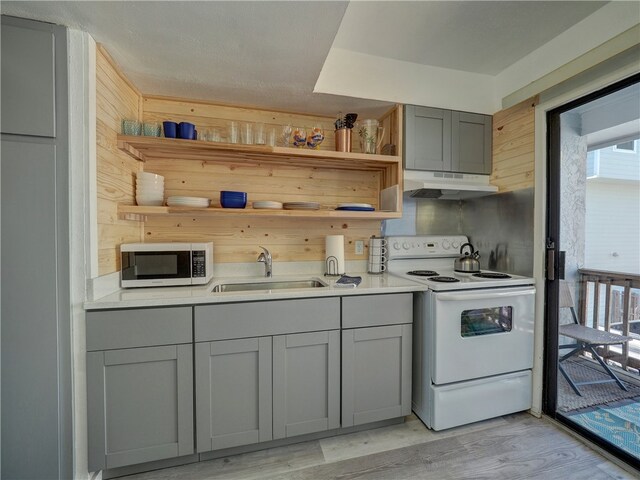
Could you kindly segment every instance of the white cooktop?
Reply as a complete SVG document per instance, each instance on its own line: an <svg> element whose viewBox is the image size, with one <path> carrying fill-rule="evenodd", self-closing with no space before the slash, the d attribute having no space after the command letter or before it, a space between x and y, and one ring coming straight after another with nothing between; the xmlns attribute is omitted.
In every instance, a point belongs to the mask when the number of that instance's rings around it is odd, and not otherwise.
<svg viewBox="0 0 640 480"><path fill-rule="evenodd" d="M390 274L425 285L433 291L444 291L489 288L509 287L534 284L533 278L510 274L508 278L480 278L472 274L454 272L454 260L460 256L460 246L468 242L467 237L458 235L440 236L424 235L426 236L395 236L387 237L387 269ZM418 276L407 273L416 270L436 271L438 277L448 277L457 281L444 283L433 280L433 276ZM481 273L502 273L481 269Z"/></svg>

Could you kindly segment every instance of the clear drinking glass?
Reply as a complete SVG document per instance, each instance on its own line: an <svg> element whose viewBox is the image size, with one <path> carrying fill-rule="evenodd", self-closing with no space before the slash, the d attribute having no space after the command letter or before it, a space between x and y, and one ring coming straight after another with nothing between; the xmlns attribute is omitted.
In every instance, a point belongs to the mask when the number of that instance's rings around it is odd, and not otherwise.
<svg viewBox="0 0 640 480"><path fill-rule="evenodd" d="M255 133L254 138L255 144L259 145L263 145L266 144L266 134L265 127L264 123L256 123L255 126Z"/></svg>
<svg viewBox="0 0 640 480"><path fill-rule="evenodd" d="M269 131L267 138L267 144L270 146L275 146L276 144L276 131L275 127L272 127Z"/></svg>
<svg viewBox="0 0 640 480"><path fill-rule="evenodd" d="M239 134L240 132L239 127L239 123L235 121L230 121L228 127L228 143L235 144L239 143Z"/></svg>
<svg viewBox="0 0 640 480"><path fill-rule="evenodd" d="M250 122L244 122L241 127L241 143L243 144L250 145L254 143L253 136L253 124Z"/></svg>
<svg viewBox="0 0 640 480"><path fill-rule="evenodd" d="M284 147L288 147L290 144L290 140L293 129L291 125L286 125L282 127L282 131L280 139L280 145Z"/></svg>

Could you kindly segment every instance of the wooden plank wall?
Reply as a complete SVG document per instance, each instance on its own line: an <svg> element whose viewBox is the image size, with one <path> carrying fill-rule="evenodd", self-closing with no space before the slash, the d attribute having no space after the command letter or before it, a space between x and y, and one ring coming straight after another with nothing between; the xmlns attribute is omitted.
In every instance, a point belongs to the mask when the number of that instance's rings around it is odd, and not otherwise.
<svg viewBox="0 0 640 480"><path fill-rule="evenodd" d="M144 163L144 170L165 176L165 197L176 195L208 197L213 200L213 205L218 206L219 192L223 190L249 191L249 202L258 200L291 201L318 201L325 207L332 207L345 202L369 203L378 206L382 177L380 172L347 171L299 166L250 164L206 162L176 158L168 160L152 159ZM323 261L325 235L345 234L345 256L351 260L365 260L368 254L355 256L353 242L358 239L366 241L370 236L379 234L380 221L356 220L342 221L329 219L249 218L239 216L231 218L205 218L149 217L144 225L144 237L146 242L173 241L213 241L215 246L215 261L220 263L237 262L254 262L259 252L259 244L269 248L276 261ZM145 121L190 121L199 128L219 128L224 131L229 120L261 122L276 126L279 132L284 124L304 126L323 125L327 137L321 149L333 150L333 118L244 108L178 99L144 96L143 101L143 117Z"/></svg>
<svg viewBox="0 0 640 480"><path fill-rule="evenodd" d="M116 135L121 132L121 119L140 119L142 97L132 84L123 76L111 58L102 46L98 45L96 55L96 82L97 194L98 224L98 255L99 275L105 275L119 270L120 266L118 248L121 243L142 241L142 222L119 220L117 213L117 203L135 204L135 172L142 168L141 164L117 149Z"/></svg>
<svg viewBox="0 0 640 480"><path fill-rule="evenodd" d="M529 188L533 188L535 180L534 171L535 158L534 154L535 112L535 107L538 102L538 97L534 97L509 108L495 113L493 117L493 165L490 183L499 187L499 192L507 192Z"/></svg>

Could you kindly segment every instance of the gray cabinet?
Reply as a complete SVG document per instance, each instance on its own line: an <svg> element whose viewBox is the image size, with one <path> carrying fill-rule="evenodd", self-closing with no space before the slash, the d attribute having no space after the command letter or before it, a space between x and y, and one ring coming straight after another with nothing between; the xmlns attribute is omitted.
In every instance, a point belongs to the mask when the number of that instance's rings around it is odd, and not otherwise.
<svg viewBox="0 0 640 480"><path fill-rule="evenodd" d="M56 42L55 27L50 24L35 22L16 24L6 24L14 19L4 19L1 31L2 59L1 105L2 133L47 137L55 137L55 77L56 72L54 51ZM64 37L58 40L65 42Z"/></svg>
<svg viewBox="0 0 640 480"><path fill-rule="evenodd" d="M340 426L340 332L336 330L278 336L273 338L273 439L289 437L337 428Z"/></svg>
<svg viewBox="0 0 640 480"><path fill-rule="evenodd" d="M168 308L130 309L87 312L87 399L89 470L96 471L192 454L194 449L192 307L173 307Z"/></svg>
<svg viewBox="0 0 640 480"><path fill-rule="evenodd" d="M441 171L451 169L451 111L440 109L410 105L406 105L404 110L405 120L404 130L405 134L405 169Z"/></svg>
<svg viewBox="0 0 640 480"><path fill-rule="evenodd" d="M343 299L343 328L348 327L342 331L342 427L354 426L407 415L411 413L411 363L412 341L412 294L390 294L358 297L348 297ZM372 327L365 325L378 325Z"/></svg>
<svg viewBox="0 0 640 480"><path fill-rule="evenodd" d="M197 451L202 452L272 440L272 337L261 337L200 343L196 343L196 408L197 430Z"/></svg>
<svg viewBox="0 0 640 480"><path fill-rule="evenodd" d="M405 169L415 170L440 171L481 174L491 174L491 166L492 116L410 105L406 105L404 112L404 155Z"/></svg>
<svg viewBox="0 0 640 480"><path fill-rule="evenodd" d="M194 314L195 343L197 451L202 452L244 445L331 429L339 427L340 390L340 298L319 298L216 305L196 306Z"/></svg>
<svg viewBox="0 0 640 480"><path fill-rule="evenodd" d="M458 172L484 174L490 174L492 166L492 116L454 111L452 115L451 144L451 169Z"/></svg>
<svg viewBox="0 0 640 480"><path fill-rule="evenodd" d="M186 455L193 453L193 372L192 345L173 345L142 348L91 352L87 353L89 453L89 470L94 471Z"/></svg>
<svg viewBox="0 0 640 480"><path fill-rule="evenodd" d="M3 479L73 478L73 406L71 346L71 320L69 258L69 180L67 88L67 40L65 28L50 24L3 16L1 32L1 142L0 149L1 285L0 313L1 321L1 466Z"/></svg>

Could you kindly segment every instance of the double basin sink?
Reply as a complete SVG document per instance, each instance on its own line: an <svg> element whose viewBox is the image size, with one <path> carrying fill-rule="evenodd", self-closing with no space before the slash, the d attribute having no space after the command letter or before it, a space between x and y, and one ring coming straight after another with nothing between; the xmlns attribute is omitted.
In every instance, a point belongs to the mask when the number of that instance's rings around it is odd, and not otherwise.
<svg viewBox="0 0 640 480"><path fill-rule="evenodd" d="M278 290L291 289L318 288L327 288L327 284L317 279L285 280L271 280L265 279L264 281L260 280L241 282L236 282L218 283L213 286L212 293L236 292L251 291Z"/></svg>

